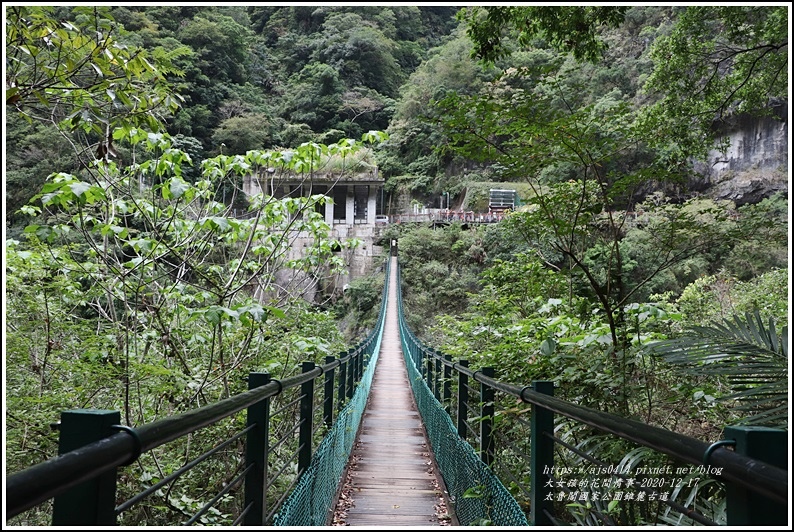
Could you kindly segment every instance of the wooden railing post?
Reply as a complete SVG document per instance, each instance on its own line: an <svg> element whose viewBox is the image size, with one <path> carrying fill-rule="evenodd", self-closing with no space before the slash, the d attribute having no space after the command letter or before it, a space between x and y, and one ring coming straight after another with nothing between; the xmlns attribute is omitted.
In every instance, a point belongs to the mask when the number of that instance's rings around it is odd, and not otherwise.
<svg viewBox="0 0 794 532"><path fill-rule="evenodd" d="M247 474L245 480L245 506L250 508L244 519L244 526L264 526L267 513L267 495L265 487L267 483L269 442L269 416L271 399L269 397L247 408L247 425L256 427L249 431L246 437L246 466L254 465ZM271 375L265 371L260 373L250 373L248 379L248 390L254 389L266 385L271 382Z"/></svg>
<svg viewBox="0 0 794 532"><path fill-rule="evenodd" d="M549 497L551 490L548 485L549 472L553 470L554 460L554 441L544 436L544 433L553 434L554 428L554 413L533 403L530 424L530 465L531 483L530 487L531 503L530 524L537 526L553 525L549 515L553 509L553 504ZM552 396L555 388L552 381L532 381L532 389L536 392Z"/></svg>
<svg viewBox="0 0 794 532"><path fill-rule="evenodd" d="M115 502L116 498L117 468L78 485L54 499L52 526L95 525L116 526ZM114 434L118 431L112 427L120 423L120 415L119 411L80 409L62 412L59 427L59 456Z"/></svg>
<svg viewBox="0 0 794 532"><path fill-rule="evenodd" d="M301 384L300 416L301 420L299 430L298 474L306 470L310 464L312 452L312 432L314 388L314 379L311 379ZM315 367L314 361L303 361L301 369L302 374L312 371Z"/></svg>

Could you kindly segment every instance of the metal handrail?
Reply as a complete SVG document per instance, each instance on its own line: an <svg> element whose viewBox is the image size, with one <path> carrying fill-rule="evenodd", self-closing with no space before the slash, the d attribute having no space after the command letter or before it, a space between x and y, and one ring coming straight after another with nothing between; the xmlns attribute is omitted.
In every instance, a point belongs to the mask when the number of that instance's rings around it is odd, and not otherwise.
<svg viewBox="0 0 794 532"><path fill-rule="evenodd" d="M56 457L9 476L6 481L6 509L8 516L12 517L60 494L71 488L135 459L140 454L207 426L238 412L262 400L276 395L284 388L296 386L307 380L304 375L298 375L281 381L272 383L188 412L135 428L139 442L129 433L121 432L82 447L76 450Z"/></svg>
<svg viewBox="0 0 794 532"><path fill-rule="evenodd" d="M323 365L317 365L311 370L280 380L272 380L267 384L241 393L215 403L134 428L124 427L122 431L25 469L6 478L6 515L10 518L66 492L83 483L135 460L143 453L218 422L268 398L278 395L283 391L302 385L363 354L378 332L374 329L369 335L346 354ZM380 313L385 313L385 305L382 301ZM349 376L353 375L353 368L348 368Z"/></svg>
<svg viewBox="0 0 794 532"><path fill-rule="evenodd" d="M734 483L782 503L788 504L788 472L780 468L736 453L721 447L712 451L707 465L703 460L704 454L711 444L672 431L575 404L531 390L528 386L521 387L504 383L484 375L478 370L474 371L457 363L451 363L453 369L467 375L474 380L514 397L520 398L523 402L537 405L605 432L695 465L705 465L722 468L721 476ZM425 349L424 353L449 365L443 357Z"/></svg>
<svg viewBox="0 0 794 532"><path fill-rule="evenodd" d="M784 469L712 444L665 429L572 403L532 390L530 386L518 386L504 383L486 375L480 370L473 370L460 363L450 361L444 354L426 347L408 327L405 321L400 293L400 330L403 337L416 346L416 351L420 357L428 357L486 386L563 416L580 422L590 427L662 453L688 463L720 470L721 480L729 482L780 503L788 505L788 472ZM474 430L464 421L469 431L474 434ZM428 363L421 361L420 367Z"/></svg>
<svg viewBox="0 0 794 532"><path fill-rule="evenodd" d="M720 447L711 452L707 465L702 458L712 443L706 442L671 431L564 401L524 388L511 387L524 402L535 404L595 428L692 464L721 468L721 476L736 484L782 503L788 504L788 471ZM488 381L488 385L497 384L493 380L479 375L475 380Z"/></svg>

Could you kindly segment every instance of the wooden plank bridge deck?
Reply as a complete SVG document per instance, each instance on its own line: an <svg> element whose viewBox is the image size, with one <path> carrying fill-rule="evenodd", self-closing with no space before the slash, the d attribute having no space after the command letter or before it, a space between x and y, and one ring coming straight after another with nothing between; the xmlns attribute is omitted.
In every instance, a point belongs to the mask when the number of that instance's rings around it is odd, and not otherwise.
<svg viewBox="0 0 794 532"><path fill-rule="evenodd" d="M396 257L390 257L392 262L386 320L381 346L368 400L348 466L338 508L336 523L353 526L426 526L455 524L446 515L447 504L444 485L413 398L400 341L396 297L397 283L396 276L397 270Z"/></svg>

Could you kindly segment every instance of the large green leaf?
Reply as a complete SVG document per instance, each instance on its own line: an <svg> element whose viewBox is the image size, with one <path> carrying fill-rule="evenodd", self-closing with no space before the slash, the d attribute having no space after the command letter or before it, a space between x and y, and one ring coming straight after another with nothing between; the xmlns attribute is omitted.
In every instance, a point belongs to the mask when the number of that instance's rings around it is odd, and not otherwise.
<svg viewBox="0 0 794 532"><path fill-rule="evenodd" d="M765 323L757 311L753 314L747 313L744 318L736 316L719 324L692 327L690 331L681 337L648 344L647 350L680 369L685 374L723 376L732 388L731 393L719 399L723 401L736 401L735 411L747 414L738 422L742 424L769 425L787 429L788 405L788 329L784 326L778 335L773 318Z"/></svg>

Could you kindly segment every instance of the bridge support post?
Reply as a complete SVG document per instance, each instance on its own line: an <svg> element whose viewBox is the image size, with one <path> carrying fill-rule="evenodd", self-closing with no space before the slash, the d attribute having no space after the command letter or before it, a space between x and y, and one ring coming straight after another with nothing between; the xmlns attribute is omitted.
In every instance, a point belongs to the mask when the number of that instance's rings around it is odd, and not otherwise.
<svg viewBox="0 0 794 532"><path fill-rule="evenodd" d="M461 371L458 375L458 399L457 422L457 431L458 435L461 439L466 440L467 434L467 427L466 423L468 404L468 375ZM459 365L465 368L468 368L469 364L468 360L460 360Z"/></svg>
<svg viewBox="0 0 794 532"><path fill-rule="evenodd" d="M269 417L271 400L269 397L247 408L247 425L256 427L246 435L246 466L253 466L246 475L245 482L245 506L252 506L244 518L244 526L264 526L267 513L267 495L265 487L267 483L269 443ZM271 375L265 371L260 373L250 373L248 379L248 390L254 389L266 385L271 382Z"/></svg>
<svg viewBox="0 0 794 532"><path fill-rule="evenodd" d="M481 459L485 464L490 466L493 461L494 455L494 442L492 433L493 427L493 418L495 413L494 400L494 389L481 382L480 390L481 412L480 432L481 450ZM496 375L493 367L483 367L480 371L484 376L492 378Z"/></svg>
<svg viewBox="0 0 794 532"><path fill-rule="evenodd" d="M553 508L553 502L551 498L551 490L548 484L548 472L552 471L554 460L554 441L543 436L544 433L553 434L554 430L554 413L533 403L530 426L531 433L530 452L530 470L531 478L530 489L531 503L530 524L534 526L553 524L546 512L551 512ZM553 395L554 386L552 381L532 381L532 390L548 395Z"/></svg>
<svg viewBox="0 0 794 532"><path fill-rule="evenodd" d="M115 502L116 494L117 470L114 469L98 477L80 484L54 499L52 526L85 525L97 525L116 526ZM118 431L111 426L120 424L120 415L119 411L81 409L61 412L59 443L59 456L112 435Z"/></svg>
<svg viewBox="0 0 794 532"><path fill-rule="evenodd" d="M744 488L727 482L726 499L727 526L766 526L785 525L787 521L787 507ZM782 430L757 426L731 426L725 428L725 438L735 440L735 452L784 469L788 469L788 455L787 432Z"/></svg>
<svg viewBox="0 0 794 532"><path fill-rule="evenodd" d="M334 389L334 370L333 368L325 373L324 382L324 410L323 419L326 427L331 427L333 423ZM332 363L335 361L335 357L329 355L325 357L325 364L327 365Z"/></svg>
<svg viewBox="0 0 794 532"><path fill-rule="evenodd" d="M314 396L314 379L310 379L301 385L300 416L299 441L298 464L298 475L308 468L311 460L312 451L311 447L312 441L313 402ZM303 361L301 369L301 373L307 373L315 369L315 363L312 361Z"/></svg>

